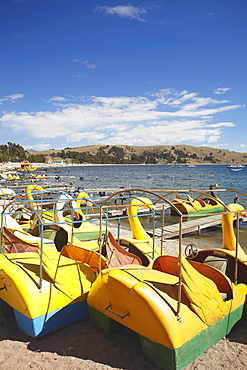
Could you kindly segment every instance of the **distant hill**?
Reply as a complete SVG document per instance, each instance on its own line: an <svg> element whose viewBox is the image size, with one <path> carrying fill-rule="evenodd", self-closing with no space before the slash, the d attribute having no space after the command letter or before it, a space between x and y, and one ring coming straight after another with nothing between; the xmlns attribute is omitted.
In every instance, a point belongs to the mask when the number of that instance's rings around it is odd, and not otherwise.
<svg viewBox="0 0 247 370"><path fill-rule="evenodd" d="M118 145L92 145L94 146L89 146L70 148L66 148L62 150L56 150L52 149L38 153L54 159L61 159L70 163L108 164L235 164L247 164L247 153L240 153L223 149L217 149L203 146L197 147L185 145L155 146L140 146Z"/></svg>

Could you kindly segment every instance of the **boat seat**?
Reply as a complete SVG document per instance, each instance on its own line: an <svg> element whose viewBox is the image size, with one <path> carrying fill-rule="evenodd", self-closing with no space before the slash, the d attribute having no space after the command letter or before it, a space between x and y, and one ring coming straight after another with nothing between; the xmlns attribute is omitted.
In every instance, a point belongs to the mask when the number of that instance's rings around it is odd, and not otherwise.
<svg viewBox="0 0 247 370"><path fill-rule="evenodd" d="M217 205L217 201L216 201L212 199L210 199L210 204L213 205Z"/></svg>
<svg viewBox="0 0 247 370"><path fill-rule="evenodd" d="M207 265L211 266L219 270L225 274L226 274L228 260L226 258L219 256L214 256L210 255L206 257L203 263Z"/></svg>
<svg viewBox="0 0 247 370"><path fill-rule="evenodd" d="M231 282L229 278L221 271L214 266L212 266L208 264L201 263L190 260L189 259L190 264L199 272L206 277L212 280L216 285L220 293L223 300L232 298L232 293Z"/></svg>
<svg viewBox="0 0 247 370"><path fill-rule="evenodd" d="M101 260L101 268L107 268L108 266L104 257L99 255L98 253L84 248L73 245L68 244L62 247L60 254L64 256L74 260L82 262L88 264L94 272L99 271L100 263Z"/></svg>
<svg viewBox="0 0 247 370"><path fill-rule="evenodd" d="M140 257L131 253L126 250L120 245L118 243L110 232L108 232L107 240L105 246L108 264L109 267L119 267L125 265L131 264L135 264L142 265L142 261Z"/></svg>
<svg viewBox="0 0 247 370"><path fill-rule="evenodd" d="M190 260L187 261L200 273L204 276L212 280L216 285L220 293L223 300L232 298L232 292L231 285L229 279L225 276L223 272L220 271L213 266ZM178 261L178 257L166 255L158 257L155 261L153 265L153 269L166 273L177 276L179 276Z"/></svg>
<svg viewBox="0 0 247 370"><path fill-rule="evenodd" d="M196 201L198 201L202 207L206 207L206 206L205 202L201 199L196 199Z"/></svg>
<svg viewBox="0 0 247 370"><path fill-rule="evenodd" d="M4 226L3 225L2 236L2 243L4 246L4 252L7 253L14 253L33 252L38 252L38 245L37 245L24 241L16 236L10 230Z"/></svg>
<svg viewBox="0 0 247 370"><path fill-rule="evenodd" d="M167 255L157 257L153 264L153 269L166 273L176 276L179 276L178 263L178 257Z"/></svg>
<svg viewBox="0 0 247 370"><path fill-rule="evenodd" d="M43 235L44 237L53 241L58 251L61 251L62 247L68 243L68 234L63 228L58 225L51 224L46 224L44 225L43 226ZM36 236L40 236L40 233L39 226L37 226L31 231L31 235Z"/></svg>

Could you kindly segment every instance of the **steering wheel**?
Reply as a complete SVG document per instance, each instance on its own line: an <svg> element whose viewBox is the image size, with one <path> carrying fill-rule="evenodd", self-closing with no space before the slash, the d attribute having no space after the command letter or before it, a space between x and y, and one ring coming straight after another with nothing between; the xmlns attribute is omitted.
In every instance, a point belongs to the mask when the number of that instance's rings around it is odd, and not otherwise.
<svg viewBox="0 0 247 370"><path fill-rule="evenodd" d="M185 253L184 251L186 257L190 259L191 259L195 258L198 254L199 250L197 246L194 244L188 244L185 249Z"/></svg>

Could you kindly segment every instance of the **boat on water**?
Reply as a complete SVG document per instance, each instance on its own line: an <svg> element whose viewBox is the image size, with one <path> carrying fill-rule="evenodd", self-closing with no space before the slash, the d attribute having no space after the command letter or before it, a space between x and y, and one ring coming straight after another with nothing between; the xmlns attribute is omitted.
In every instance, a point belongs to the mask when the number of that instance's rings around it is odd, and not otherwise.
<svg viewBox="0 0 247 370"><path fill-rule="evenodd" d="M24 171L35 171L36 169L36 168L35 166L34 168L30 162L26 160L26 161L21 162L21 166L19 170Z"/></svg>
<svg viewBox="0 0 247 370"><path fill-rule="evenodd" d="M237 172L242 171L242 168L230 168L230 171Z"/></svg>
<svg viewBox="0 0 247 370"><path fill-rule="evenodd" d="M238 172L243 170L242 169L246 166L244 166L240 164L235 164L237 165L232 164L226 167L229 168L230 171Z"/></svg>
<svg viewBox="0 0 247 370"><path fill-rule="evenodd" d="M216 213L223 212L225 205L213 192L213 188L219 188L218 184L211 184L209 193L205 198L205 195L201 196L200 192L196 198L191 197L191 195L187 194L186 199L180 196L177 192L172 202L173 205L171 209L172 213L176 215L177 214L176 207L182 214L201 214Z"/></svg>
<svg viewBox="0 0 247 370"><path fill-rule="evenodd" d="M46 171L37 172L35 171L34 173L30 173L32 174L28 177L33 180L38 180L49 179L48 175L47 175Z"/></svg>
<svg viewBox="0 0 247 370"><path fill-rule="evenodd" d="M15 171L7 171L7 172L5 171L0 173L0 177L1 181L13 182L18 181L23 181L23 178L21 178L19 172Z"/></svg>

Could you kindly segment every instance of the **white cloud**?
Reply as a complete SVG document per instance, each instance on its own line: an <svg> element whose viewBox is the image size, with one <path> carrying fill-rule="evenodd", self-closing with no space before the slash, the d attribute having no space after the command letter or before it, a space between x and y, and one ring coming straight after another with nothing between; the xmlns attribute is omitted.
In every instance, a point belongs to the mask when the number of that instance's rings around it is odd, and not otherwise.
<svg viewBox="0 0 247 370"><path fill-rule="evenodd" d="M7 95L0 99L0 104L3 104L3 102L10 102L14 103L19 99L23 98L24 96L24 94L14 94L10 95Z"/></svg>
<svg viewBox="0 0 247 370"><path fill-rule="evenodd" d="M246 147L246 144L242 144L239 146L243 147Z"/></svg>
<svg viewBox="0 0 247 370"><path fill-rule="evenodd" d="M228 91L233 90L231 88L223 87L222 88L218 88L214 90L214 93L217 94L224 94Z"/></svg>
<svg viewBox="0 0 247 370"><path fill-rule="evenodd" d="M204 141L211 142L215 142L219 139L221 132L219 129L207 129L203 128L202 124L195 122L196 123L186 121L182 122L178 121L176 122L167 122L165 125L163 121L159 125L154 124L150 124L147 128L145 125L141 124L125 132L117 133L107 140L107 144L117 144L140 145L167 145L177 143L182 143L189 138L192 143L198 143Z"/></svg>
<svg viewBox="0 0 247 370"><path fill-rule="evenodd" d="M92 131L91 132L87 132L81 133L80 132L74 133L68 136L66 140L66 142L79 142L84 139L87 139L88 143L90 143L100 140L104 139L107 136L103 133L99 133Z"/></svg>
<svg viewBox="0 0 247 370"><path fill-rule="evenodd" d="M76 61L74 62L78 63L84 67L84 68L89 69L93 69L97 68L98 64L98 62L92 63L91 64L88 60L81 58L79 58L74 60Z"/></svg>
<svg viewBox="0 0 247 370"><path fill-rule="evenodd" d="M211 128L221 127L225 126L223 127L234 127L236 126L235 123L231 122L222 122L218 123L212 124L211 125L210 124Z"/></svg>
<svg viewBox="0 0 247 370"><path fill-rule="evenodd" d="M238 109L241 105L231 105L228 100L217 100L210 97L201 97L196 93L184 90L180 92L168 89L145 96L129 97L125 96L115 97L54 96L47 101L56 107L56 111L21 112L5 112L0 119L2 126L15 133L24 132L26 138L40 139L45 138L47 140L60 138L65 141L78 143L82 145L103 143L108 144L149 145L175 144L187 141L193 143L213 143L220 139L224 132L224 127L234 127L235 123L227 120L225 115L225 121L219 121L219 114L225 112Z"/></svg>
<svg viewBox="0 0 247 370"><path fill-rule="evenodd" d="M50 101L53 102L51 101L58 102L64 102L68 100L64 97L56 96L53 97L48 100Z"/></svg>
<svg viewBox="0 0 247 370"><path fill-rule="evenodd" d="M42 143L38 143L40 144L32 145L24 145L25 150L29 150L31 149L39 151L47 150L52 147L51 146L50 144Z"/></svg>
<svg viewBox="0 0 247 370"><path fill-rule="evenodd" d="M120 6L111 7L107 6L99 6L94 9L97 11L99 11L107 15L118 15L119 17L132 19L136 19L142 22L146 22L146 21L142 16L146 14L147 10L143 8L139 7L135 7L130 5L123 5L125 6L120 5Z"/></svg>

